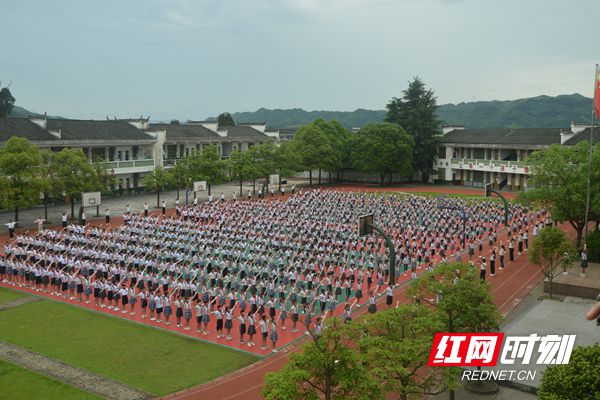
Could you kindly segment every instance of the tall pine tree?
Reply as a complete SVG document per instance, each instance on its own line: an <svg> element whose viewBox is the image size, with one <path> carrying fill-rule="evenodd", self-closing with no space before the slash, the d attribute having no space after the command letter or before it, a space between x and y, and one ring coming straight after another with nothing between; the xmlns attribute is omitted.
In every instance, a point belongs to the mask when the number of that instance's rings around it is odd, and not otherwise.
<svg viewBox="0 0 600 400"><path fill-rule="evenodd" d="M414 138L415 144L413 148L413 170L420 174L420 178L425 182L428 181L429 176L433 171L433 164L436 148L435 134L438 132L440 124L436 114L437 110L436 99L433 91L426 88L424 84L419 77L415 77L409 84L408 88L404 90L402 98L394 98L386 105L387 111L386 121L400 125L407 132Z"/></svg>

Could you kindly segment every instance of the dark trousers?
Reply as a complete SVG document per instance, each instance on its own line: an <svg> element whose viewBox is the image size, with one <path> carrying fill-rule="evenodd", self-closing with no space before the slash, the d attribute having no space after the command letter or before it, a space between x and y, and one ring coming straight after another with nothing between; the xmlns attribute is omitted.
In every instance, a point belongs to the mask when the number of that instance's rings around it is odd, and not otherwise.
<svg viewBox="0 0 600 400"><path fill-rule="evenodd" d="M107 215L105 217L105 223L108 223L106 224L110 223L110 217L111 216Z"/></svg>
<svg viewBox="0 0 600 400"><path fill-rule="evenodd" d="M162 215L165 215L166 211L166 208L164 207L162 207Z"/></svg>
<svg viewBox="0 0 600 400"><path fill-rule="evenodd" d="M514 261L514 248L509 248L509 259L510 261Z"/></svg>
<svg viewBox="0 0 600 400"><path fill-rule="evenodd" d="M481 271L480 269L480 277L481 281L485 281L486 270L482 269Z"/></svg>
<svg viewBox="0 0 600 400"><path fill-rule="evenodd" d="M8 231L9 235L9 239L10 238L12 239L14 236L14 230L13 228L9 228Z"/></svg>

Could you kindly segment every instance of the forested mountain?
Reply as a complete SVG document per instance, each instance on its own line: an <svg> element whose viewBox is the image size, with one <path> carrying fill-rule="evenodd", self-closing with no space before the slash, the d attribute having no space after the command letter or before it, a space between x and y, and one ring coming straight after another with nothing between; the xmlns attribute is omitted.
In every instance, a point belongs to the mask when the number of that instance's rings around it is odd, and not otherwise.
<svg viewBox="0 0 600 400"><path fill-rule="evenodd" d="M483 128L510 127L514 128L529 127L569 127L571 121L584 122L590 122L592 107L592 99L577 94L553 96L543 96L505 101L482 101L441 105L438 110L438 116L445 124L458 125L464 125L468 128ZM298 108L285 110L261 108L254 112L232 113L234 119L237 123L250 122L266 122L269 127L278 128L292 128L307 124L318 118L329 120L335 119L345 126L350 128L363 126L369 123L383 120L386 114L385 110L374 110L358 109L352 112L330 111L308 111Z"/></svg>

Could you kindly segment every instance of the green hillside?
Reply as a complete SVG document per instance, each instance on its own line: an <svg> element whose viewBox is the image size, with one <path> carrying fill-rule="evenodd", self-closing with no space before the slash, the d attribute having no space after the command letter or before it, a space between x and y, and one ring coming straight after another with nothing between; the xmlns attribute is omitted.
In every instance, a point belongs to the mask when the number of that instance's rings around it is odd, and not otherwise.
<svg viewBox="0 0 600 400"><path fill-rule="evenodd" d="M468 128L485 128L508 127L516 128L533 127L569 127L571 121L584 122L590 122L592 107L592 99L577 94L553 96L542 96L506 101L482 101L454 104L441 105L438 110L439 117L445 124L464 125ZM318 118L329 120L335 119L348 128L361 127L369 123L381 121L385 118L385 111L360 109L351 112L329 111L307 111L298 108L285 110L262 108L254 112L242 112L232 114L237 123L250 122L266 122L269 127L278 128L293 128L309 123Z"/></svg>

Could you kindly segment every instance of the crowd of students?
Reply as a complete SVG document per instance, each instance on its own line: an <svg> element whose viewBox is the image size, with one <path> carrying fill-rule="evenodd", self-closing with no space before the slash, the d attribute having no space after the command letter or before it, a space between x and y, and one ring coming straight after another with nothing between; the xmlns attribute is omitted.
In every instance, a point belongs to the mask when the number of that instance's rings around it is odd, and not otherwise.
<svg viewBox="0 0 600 400"><path fill-rule="evenodd" d="M218 339L233 340L232 331L235 325L240 343L255 347L255 335L260 334L261 350L276 349L280 332L289 328L300 336L299 323L318 335L326 318L331 317L340 305L344 320L350 320L354 306L368 304L368 312L376 312L376 296L384 294L388 308L393 304L393 288L388 285L388 253L382 238L373 235L358 237L357 216L372 213L376 224L389 234L397 250L396 276L416 277L418 270L432 269L436 263L447 260L462 262L464 257L480 256L483 280L487 270L494 276L497 256L500 270L514 260L515 245L519 254L528 249L529 231L534 237L542 225L552 223L544 210L533 212L519 205L512 205L509 226L509 256L505 259L506 245L497 242L504 214L502 206L494 201L474 202L458 199L446 199L451 207L439 208L434 198L345 192L330 190L305 190L283 199L250 201L220 199L195 203L187 207L177 206L177 216L149 215L146 206L140 215L133 214L128 206L126 222L117 228L69 225L60 231L43 229L37 235L19 235L5 247L0 262L0 279L13 285L28 286L38 291L122 313L169 325L174 323L183 330L195 329L199 335L210 335L213 328ZM482 252L485 244L493 250L488 264ZM464 229L461 215L467 215Z"/></svg>

